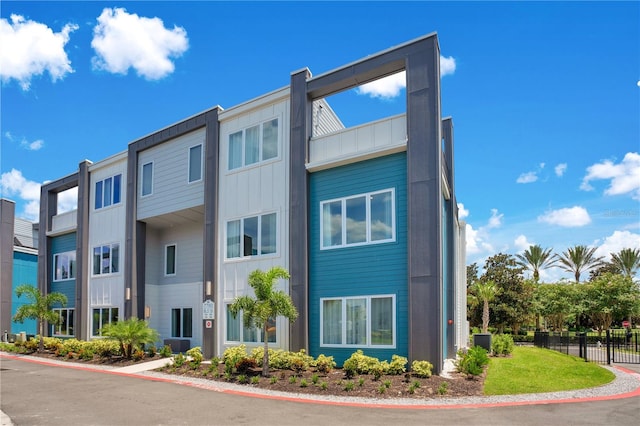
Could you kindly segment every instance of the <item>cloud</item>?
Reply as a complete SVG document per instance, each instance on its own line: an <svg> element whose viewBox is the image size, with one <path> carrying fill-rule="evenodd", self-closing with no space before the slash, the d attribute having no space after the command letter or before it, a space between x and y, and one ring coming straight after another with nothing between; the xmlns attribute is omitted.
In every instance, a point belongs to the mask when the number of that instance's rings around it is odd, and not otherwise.
<svg viewBox="0 0 640 426"><path fill-rule="evenodd" d="M529 248L532 244L527 239L525 235L519 235L514 241L515 246L519 251L523 251Z"/></svg>
<svg viewBox="0 0 640 426"><path fill-rule="evenodd" d="M564 208L550 211L538 217L538 221L541 222L564 227L579 227L584 226L590 223L591 219L586 209L579 206L575 206L570 208Z"/></svg>
<svg viewBox="0 0 640 426"><path fill-rule="evenodd" d="M40 139L30 142L25 138L21 138L19 142L20 146L25 149L32 151L36 151L41 149L44 145L44 141ZM6 139L13 143L19 140L10 132L6 130L5 135Z"/></svg>
<svg viewBox="0 0 640 426"><path fill-rule="evenodd" d="M554 170L556 175L556 176L561 177L563 176L567 168L567 164L566 163L563 163L556 165Z"/></svg>
<svg viewBox="0 0 640 426"><path fill-rule="evenodd" d="M598 246L594 255L603 256L606 260L610 260L611 256L611 253L616 253L625 248L640 249L640 234L633 233L628 231L623 231L615 230L613 234L605 238L603 242L599 244L599 240L593 244Z"/></svg>
<svg viewBox="0 0 640 426"><path fill-rule="evenodd" d="M519 176L516 181L518 183L532 183L538 180L537 172L530 172L524 173Z"/></svg>
<svg viewBox="0 0 640 426"><path fill-rule="evenodd" d="M64 48L69 40L70 33L79 28L74 24L66 24L60 32L56 33L50 28L44 24L29 20L20 15L12 14L10 23L7 19L0 19L0 38L3 42L0 51L0 77L3 82L8 82L13 79L17 81L23 91L28 91L33 77L48 72L53 82L63 78L69 73L74 72Z"/></svg>
<svg viewBox="0 0 640 426"><path fill-rule="evenodd" d="M594 190L589 181L596 180L610 180L609 187L603 192L607 195L621 195L629 193L633 199L640 199L640 154L629 151L618 165L609 160L605 160L601 163L597 163L587 168L587 173L581 184L580 189L587 191Z"/></svg>
<svg viewBox="0 0 640 426"><path fill-rule="evenodd" d="M97 19L98 23L94 28L94 35L91 45L97 54L92 59L94 69L103 70L118 74L126 74L130 67L134 69L138 75L150 80L159 80L174 72L175 66L171 59L179 57L189 48L189 42L184 28L175 26L171 30L164 27L163 21L157 17L149 18L127 13L124 8L105 8L102 13Z"/></svg>
<svg viewBox="0 0 640 426"><path fill-rule="evenodd" d="M502 222L503 214L498 213L498 209L491 209L491 216L485 226L482 226L476 230L470 224L466 224L466 230L465 234L466 238L466 248L467 254L473 255L481 253L490 253L495 252L493 245L487 241L490 239L489 230L500 227Z"/></svg>
<svg viewBox="0 0 640 426"><path fill-rule="evenodd" d="M488 222L487 227L488 228L497 228L501 226L504 214L499 214L497 209L491 209L492 214Z"/></svg>
<svg viewBox="0 0 640 426"><path fill-rule="evenodd" d="M406 71L397 73L360 86L356 90L356 92L361 95L367 95L373 98L390 99L397 97L406 86ZM446 58L442 56L440 57L441 77L455 73L456 63L453 57Z"/></svg>
<svg viewBox="0 0 640 426"><path fill-rule="evenodd" d="M458 218L460 219L464 219L469 216L469 212L468 210L464 208L464 204L463 203L459 203L457 204L458 208Z"/></svg>

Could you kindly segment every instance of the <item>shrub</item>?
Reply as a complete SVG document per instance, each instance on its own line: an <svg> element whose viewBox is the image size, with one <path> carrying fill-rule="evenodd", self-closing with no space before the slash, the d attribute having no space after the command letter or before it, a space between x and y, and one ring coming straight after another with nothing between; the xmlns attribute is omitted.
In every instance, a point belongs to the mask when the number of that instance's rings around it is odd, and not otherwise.
<svg viewBox="0 0 640 426"><path fill-rule="evenodd" d="M172 350L170 346L171 345L164 345L160 350L159 352L160 356L164 358L171 357L172 355Z"/></svg>
<svg viewBox="0 0 640 426"><path fill-rule="evenodd" d="M351 355L343 364L343 369L347 377L352 377L356 374L366 374L373 373L377 374L379 372L386 373L389 364L385 362L382 363L376 358L364 355L362 350L359 349Z"/></svg>
<svg viewBox="0 0 640 426"><path fill-rule="evenodd" d="M63 344L61 339L53 337L44 337L43 343L44 345L44 349L56 352L62 345Z"/></svg>
<svg viewBox="0 0 640 426"><path fill-rule="evenodd" d="M433 366L429 361L424 361L414 360L411 365L411 371L415 376L423 378L427 378L431 377L432 373Z"/></svg>
<svg viewBox="0 0 640 426"><path fill-rule="evenodd" d="M508 334L499 334L493 336L491 345L491 349L494 356L505 355L510 355L513 351L514 345L514 341L512 336Z"/></svg>
<svg viewBox="0 0 640 426"><path fill-rule="evenodd" d="M315 366L319 372L324 374L328 374L336 366L336 362L334 360L333 356L325 356L324 354L320 354L314 362Z"/></svg>
<svg viewBox="0 0 640 426"><path fill-rule="evenodd" d="M406 370L406 366L409 360L405 357L393 354L392 356L392 360L387 369L387 374L396 375L403 374Z"/></svg>
<svg viewBox="0 0 640 426"><path fill-rule="evenodd" d="M154 356L158 353L157 348L154 344L150 344L147 349L147 353L148 353L150 357L156 357Z"/></svg>
<svg viewBox="0 0 640 426"><path fill-rule="evenodd" d="M474 346L465 352L461 350L458 353L459 358L456 362L456 365L459 372L466 374L469 376L477 376L483 373L484 366L488 365L489 359L486 350L479 346Z"/></svg>
<svg viewBox="0 0 640 426"><path fill-rule="evenodd" d="M445 395L448 391L448 383L446 382L442 382L439 386L437 391L439 395Z"/></svg>
<svg viewBox="0 0 640 426"><path fill-rule="evenodd" d="M289 352L290 365L290 369L299 374L303 372L308 370L311 364L314 360L312 356L307 355L304 349L302 349L298 352Z"/></svg>
<svg viewBox="0 0 640 426"><path fill-rule="evenodd" d="M143 350L139 348L135 348L132 354L132 359L136 361L140 361L144 358L146 354L145 354L144 350Z"/></svg>
<svg viewBox="0 0 640 426"><path fill-rule="evenodd" d="M186 352L186 356L191 357L191 364L196 366L200 365L204 358L201 349L201 347L197 346L190 349Z"/></svg>
<svg viewBox="0 0 640 426"><path fill-rule="evenodd" d="M94 354L93 350L89 347L85 347L80 350L78 354L78 358L84 360L91 360L94 358Z"/></svg>
<svg viewBox="0 0 640 426"><path fill-rule="evenodd" d="M245 374L251 370L256 368L258 364L256 360L252 358L248 357L246 357L241 359L235 364L235 368L238 373Z"/></svg>
<svg viewBox="0 0 640 426"><path fill-rule="evenodd" d="M241 345L227 348L223 354L223 361L225 365L225 372L229 373L233 373L233 370L239 362L248 357L246 350L246 345L242 344Z"/></svg>
<svg viewBox="0 0 640 426"><path fill-rule="evenodd" d="M99 339L91 341L91 347L95 354L103 358L109 358L113 356L121 355L120 349L120 345L115 341L107 339Z"/></svg>
<svg viewBox="0 0 640 426"><path fill-rule="evenodd" d="M174 357L174 366L178 368L182 367L185 363L186 362L186 358L181 352Z"/></svg>

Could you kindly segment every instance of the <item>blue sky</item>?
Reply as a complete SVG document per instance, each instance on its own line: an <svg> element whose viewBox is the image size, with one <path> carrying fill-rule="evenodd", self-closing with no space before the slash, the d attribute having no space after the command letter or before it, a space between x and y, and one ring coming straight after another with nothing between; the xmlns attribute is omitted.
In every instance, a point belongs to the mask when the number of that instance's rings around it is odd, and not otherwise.
<svg viewBox="0 0 640 426"><path fill-rule="evenodd" d="M0 14L1 129L0 188L2 197L16 201L17 216L36 220L40 184L74 173L82 159L97 161L125 150L129 142L216 105L228 108L289 84L290 73L306 66L316 75L432 32L437 32L441 51L442 115L454 117L456 193L467 228L468 264L500 252L515 254L534 243L561 252L576 244L598 247L598 253L605 256L626 247L640 248L640 2L256 2L2 2ZM389 80L328 100L347 126L405 111L403 85ZM541 274L548 281L571 277L556 268Z"/></svg>

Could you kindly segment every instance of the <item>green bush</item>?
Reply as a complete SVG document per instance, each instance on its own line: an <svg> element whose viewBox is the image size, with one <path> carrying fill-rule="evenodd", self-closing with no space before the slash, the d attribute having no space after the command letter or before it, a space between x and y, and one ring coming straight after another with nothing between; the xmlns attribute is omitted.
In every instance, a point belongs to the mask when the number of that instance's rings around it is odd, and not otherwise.
<svg viewBox="0 0 640 426"><path fill-rule="evenodd" d="M418 377L424 378L428 378L432 376L433 365L427 361L422 361L416 360L412 362L411 367L412 374Z"/></svg>
<svg viewBox="0 0 640 426"><path fill-rule="evenodd" d="M362 350L359 349L351 355L343 364L343 369L347 377L352 377L357 374L368 374L374 370L377 372L381 370L386 373L384 365L376 358L364 355Z"/></svg>
<svg viewBox="0 0 640 426"><path fill-rule="evenodd" d="M320 353L314 362L314 366L316 367L318 371L324 374L327 374L336 367L336 363L333 356L326 356Z"/></svg>
<svg viewBox="0 0 640 426"><path fill-rule="evenodd" d="M105 358L109 358L113 356L117 356L122 355L121 352L120 345L115 341L107 339L99 339L91 341L91 347L94 352L100 357ZM46 340L45 343L46 346Z"/></svg>
<svg viewBox="0 0 640 426"><path fill-rule="evenodd" d="M249 358L246 349L246 345L242 344L241 345L227 348L223 354L223 361L225 365L225 372L232 373L238 364L245 358Z"/></svg>
<svg viewBox="0 0 640 426"><path fill-rule="evenodd" d="M402 374L406 372L406 366L408 362L408 358L393 354L391 362L387 370L387 374L398 375Z"/></svg>
<svg viewBox="0 0 640 426"><path fill-rule="evenodd" d="M479 346L475 346L466 351L458 351L459 358L456 362L456 364L458 371L469 376L477 376L483 373L484 367L488 364L489 360L486 349Z"/></svg>
<svg viewBox="0 0 640 426"><path fill-rule="evenodd" d="M174 357L174 366L178 368L182 367L185 363L186 362L186 358L181 352Z"/></svg>
<svg viewBox="0 0 640 426"><path fill-rule="evenodd" d="M514 345L514 341L512 336L508 334L500 334L492 336L491 348L493 356L510 355L513 351Z"/></svg>
<svg viewBox="0 0 640 426"><path fill-rule="evenodd" d="M203 353L202 355L201 347L197 346L190 349L186 352L186 356L191 357L191 359L190 363L193 365L198 366L200 365L204 358Z"/></svg>
<svg viewBox="0 0 640 426"><path fill-rule="evenodd" d="M165 345L160 349L159 353L161 357L166 358L171 357L172 355L172 350L170 346L171 345Z"/></svg>

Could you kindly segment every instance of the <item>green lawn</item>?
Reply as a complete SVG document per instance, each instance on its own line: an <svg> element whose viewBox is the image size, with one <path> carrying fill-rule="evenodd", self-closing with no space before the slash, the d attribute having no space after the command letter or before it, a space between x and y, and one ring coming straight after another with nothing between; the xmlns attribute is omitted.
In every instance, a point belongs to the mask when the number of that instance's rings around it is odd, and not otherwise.
<svg viewBox="0 0 640 426"><path fill-rule="evenodd" d="M616 376L611 372L594 363L588 363L580 358L563 354L555 351L532 347L515 347L512 358L491 358L486 377L484 389L485 395L498 395L547 392L581 389L598 386L611 382Z"/></svg>

